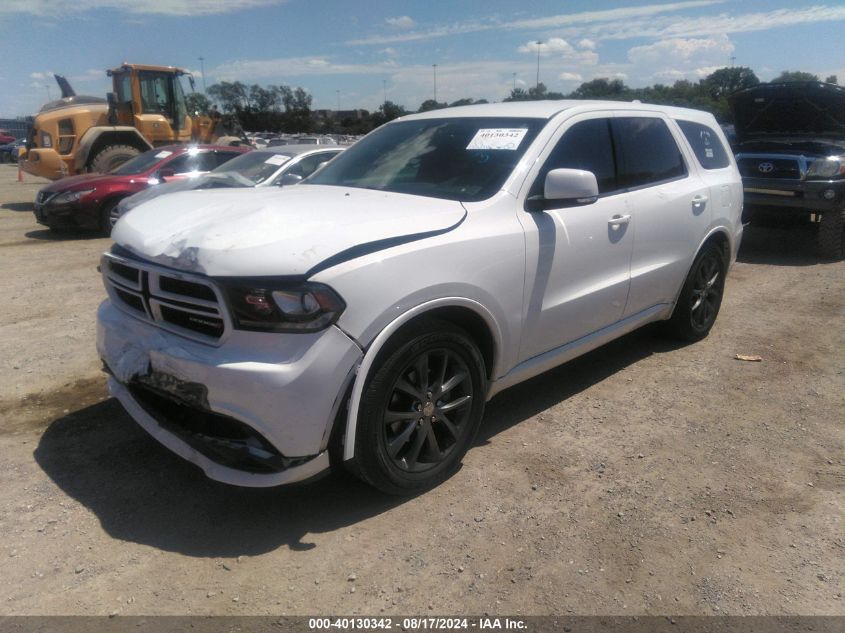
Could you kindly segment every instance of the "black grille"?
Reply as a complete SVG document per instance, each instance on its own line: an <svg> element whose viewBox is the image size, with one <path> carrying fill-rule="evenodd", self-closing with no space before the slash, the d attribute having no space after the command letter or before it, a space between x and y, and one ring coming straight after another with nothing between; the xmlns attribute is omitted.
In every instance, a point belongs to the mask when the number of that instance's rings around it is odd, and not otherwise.
<svg viewBox="0 0 845 633"><path fill-rule="evenodd" d="M162 277L159 283L161 290L172 293L213 302L216 301L216 296L209 286L180 279L168 277Z"/></svg>
<svg viewBox="0 0 845 633"><path fill-rule="evenodd" d="M145 315L146 315L146 312L142 298L136 295L118 288L115 288L115 292L120 299L129 307Z"/></svg>
<svg viewBox="0 0 845 633"><path fill-rule="evenodd" d="M194 314L162 305L160 308L163 319L168 322L179 327L196 331L211 337L220 337L224 330L224 324L222 319L212 316L200 315Z"/></svg>
<svg viewBox="0 0 845 633"><path fill-rule="evenodd" d="M223 306L210 282L198 277L195 282L184 274L155 266L131 258L105 254L101 265L107 289L114 303L136 316L152 322L161 327L202 342L213 343L219 341L226 331L227 322Z"/></svg>
<svg viewBox="0 0 845 633"><path fill-rule="evenodd" d="M798 161L794 159L775 159L752 157L745 157L739 159L738 166L742 177L753 178L788 179L797 180L801 180L801 171Z"/></svg>

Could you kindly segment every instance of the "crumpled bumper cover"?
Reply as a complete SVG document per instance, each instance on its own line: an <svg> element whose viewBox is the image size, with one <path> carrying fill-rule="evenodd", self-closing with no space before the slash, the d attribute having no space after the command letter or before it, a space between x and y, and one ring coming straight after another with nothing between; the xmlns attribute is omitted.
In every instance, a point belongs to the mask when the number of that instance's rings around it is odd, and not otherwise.
<svg viewBox="0 0 845 633"><path fill-rule="evenodd" d="M109 370L109 392L121 402L129 414L149 433L173 452L199 466L211 479L242 486L273 486L308 479L329 467L327 440L348 375L361 358L361 349L335 326L314 334L270 334L235 331L220 348L184 339L127 315L107 300L98 309L97 350ZM160 414L143 395L152 375L158 377L153 385L156 395L165 395L180 407L195 407L198 416L214 417L210 424L221 422L233 426L240 425L254 432L252 436L238 433L212 437L219 450L209 450L208 438L215 433L202 431L195 419L186 430ZM221 449L238 449L265 456L272 468L233 467L231 460L220 459ZM234 443L228 438L238 436Z"/></svg>

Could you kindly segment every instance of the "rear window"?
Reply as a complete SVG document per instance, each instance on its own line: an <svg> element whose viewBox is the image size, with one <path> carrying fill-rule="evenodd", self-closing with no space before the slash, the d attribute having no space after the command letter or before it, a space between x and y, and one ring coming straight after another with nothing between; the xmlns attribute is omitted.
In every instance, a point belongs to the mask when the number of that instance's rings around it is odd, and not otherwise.
<svg viewBox="0 0 845 633"><path fill-rule="evenodd" d="M689 121L677 120L678 124L693 150L698 161L703 168L708 170L724 168L729 166L730 162L727 154L715 131L705 125Z"/></svg>
<svg viewBox="0 0 845 633"><path fill-rule="evenodd" d="M678 146L663 119L646 117L619 117L611 120L618 154L618 183L620 187L628 189L651 185L676 179L686 176L687 170Z"/></svg>

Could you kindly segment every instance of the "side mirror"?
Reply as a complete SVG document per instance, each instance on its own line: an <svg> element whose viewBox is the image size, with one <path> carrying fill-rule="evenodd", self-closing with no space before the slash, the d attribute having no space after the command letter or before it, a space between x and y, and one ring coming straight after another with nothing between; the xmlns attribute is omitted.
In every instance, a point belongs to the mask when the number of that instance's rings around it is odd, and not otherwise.
<svg viewBox="0 0 845 633"><path fill-rule="evenodd" d="M547 173L544 184L544 194L530 196L526 201L525 210L531 212L541 212L546 210L594 203L599 194L596 178L592 172L575 169L562 168L551 170Z"/></svg>
<svg viewBox="0 0 845 633"><path fill-rule="evenodd" d="M547 173L544 185L544 196L545 200L585 202L592 202L599 195L596 177L592 172L583 170L562 168L552 170Z"/></svg>
<svg viewBox="0 0 845 633"><path fill-rule="evenodd" d="M163 168L158 171L156 175L159 180L162 181L166 178L175 176L175 170L171 168Z"/></svg>
<svg viewBox="0 0 845 633"><path fill-rule="evenodd" d="M276 186L282 186L293 185L297 184L303 180L302 176L295 174L289 173L284 175L276 182Z"/></svg>

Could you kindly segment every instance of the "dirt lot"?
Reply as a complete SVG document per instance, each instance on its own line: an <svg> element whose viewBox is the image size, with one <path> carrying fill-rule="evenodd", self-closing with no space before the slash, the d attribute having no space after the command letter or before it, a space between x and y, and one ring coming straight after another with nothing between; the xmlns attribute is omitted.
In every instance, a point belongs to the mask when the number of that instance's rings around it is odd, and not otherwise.
<svg viewBox="0 0 845 633"><path fill-rule="evenodd" d="M497 397L489 404L480 437L457 475L434 491L404 501L384 497L350 477L332 476L310 486L264 490L239 489L207 481L199 470L173 456L138 428L106 393L94 347L94 311L104 295L95 266L109 240L84 236L57 237L34 222L31 202L40 184L31 177L19 185L13 166L0 165L0 262L4 275L0 331L0 614L611 614L845 614L845 263L820 263L813 257L813 227L748 231L716 327L705 342L684 347L669 343L649 331L636 333ZM734 360L735 353L761 355L759 364Z"/></svg>

